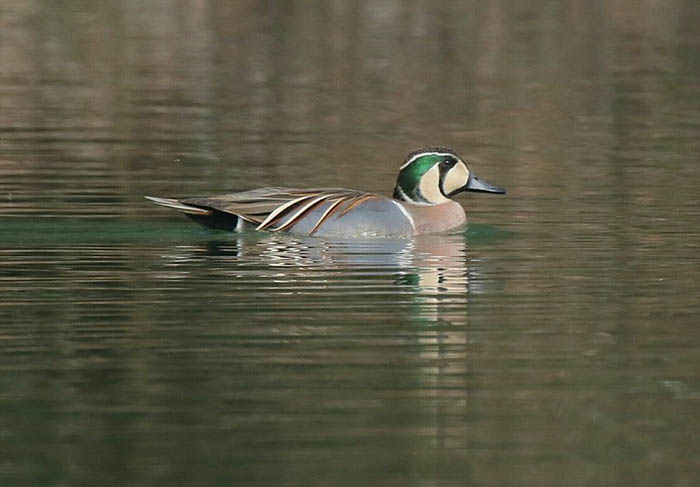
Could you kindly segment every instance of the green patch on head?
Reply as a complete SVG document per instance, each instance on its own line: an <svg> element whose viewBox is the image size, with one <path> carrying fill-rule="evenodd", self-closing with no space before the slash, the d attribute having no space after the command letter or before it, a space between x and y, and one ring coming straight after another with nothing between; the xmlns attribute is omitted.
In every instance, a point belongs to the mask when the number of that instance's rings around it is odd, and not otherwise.
<svg viewBox="0 0 700 487"><path fill-rule="evenodd" d="M401 169L397 181L394 197L397 198L397 194L400 190L404 195L412 200L420 200L420 194L418 194L420 181L424 174L444 158L445 155L429 154L418 157Z"/></svg>

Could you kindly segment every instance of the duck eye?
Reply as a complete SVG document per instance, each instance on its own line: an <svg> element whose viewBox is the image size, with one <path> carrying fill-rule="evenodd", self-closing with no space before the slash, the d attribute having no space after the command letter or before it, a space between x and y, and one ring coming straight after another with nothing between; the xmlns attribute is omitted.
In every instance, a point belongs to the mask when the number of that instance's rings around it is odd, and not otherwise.
<svg viewBox="0 0 700 487"><path fill-rule="evenodd" d="M451 158L447 159L445 159L445 160L441 162L441 166L442 166L445 168L450 168L454 166L457 162L455 159Z"/></svg>

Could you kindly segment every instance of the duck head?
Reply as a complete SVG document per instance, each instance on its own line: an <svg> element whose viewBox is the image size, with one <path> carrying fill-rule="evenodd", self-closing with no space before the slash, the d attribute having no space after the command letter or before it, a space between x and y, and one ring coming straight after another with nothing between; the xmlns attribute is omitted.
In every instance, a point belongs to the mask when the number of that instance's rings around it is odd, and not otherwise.
<svg viewBox="0 0 700 487"><path fill-rule="evenodd" d="M456 194L465 191L505 194L505 189L495 185L490 184L471 173L465 162L451 149L439 147L431 147L412 152L401 167L394 192L393 197L398 200L419 204L433 205L447 202Z"/></svg>

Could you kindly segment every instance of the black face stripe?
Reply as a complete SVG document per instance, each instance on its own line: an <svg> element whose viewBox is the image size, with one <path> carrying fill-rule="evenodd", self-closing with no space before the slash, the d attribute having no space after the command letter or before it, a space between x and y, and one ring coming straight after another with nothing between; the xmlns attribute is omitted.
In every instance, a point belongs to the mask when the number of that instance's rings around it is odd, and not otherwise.
<svg viewBox="0 0 700 487"><path fill-rule="evenodd" d="M439 189L443 196L449 197L444 189L444 184L445 180L451 169L455 167L458 161L455 157L447 155L439 164Z"/></svg>

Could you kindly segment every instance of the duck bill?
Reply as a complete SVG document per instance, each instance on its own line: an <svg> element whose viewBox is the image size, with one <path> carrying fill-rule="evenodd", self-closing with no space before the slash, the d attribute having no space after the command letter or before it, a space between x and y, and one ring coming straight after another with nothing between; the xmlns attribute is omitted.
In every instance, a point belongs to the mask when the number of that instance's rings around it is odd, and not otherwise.
<svg viewBox="0 0 700 487"><path fill-rule="evenodd" d="M478 192L491 193L498 194L505 194L506 190L502 187L491 184L471 174L470 174L466 185L456 191L459 192L463 191Z"/></svg>

